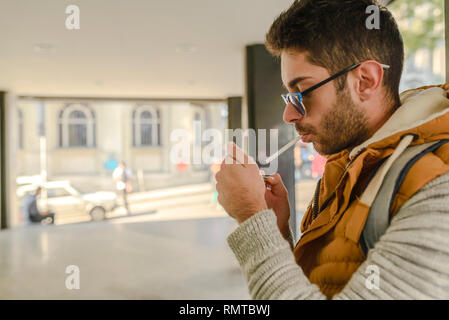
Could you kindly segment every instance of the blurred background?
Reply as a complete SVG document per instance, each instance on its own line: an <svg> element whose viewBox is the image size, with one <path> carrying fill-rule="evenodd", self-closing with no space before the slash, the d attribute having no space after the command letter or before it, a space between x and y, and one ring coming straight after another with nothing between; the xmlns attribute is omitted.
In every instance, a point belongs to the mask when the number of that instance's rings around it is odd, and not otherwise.
<svg viewBox="0 0 449 320"><path fill-rule="evenodd" d="M237 225L217 203L214 175L219 170L220 158L211 164L172 163L169 152L175 143L170 137L173 130L182 129L190 133L190 152L201 151L208 142L204 140L203 131L213 128L225 136L226 129L249 128L279 129L279 147L295 136L294 129L282 123L283 103L279 96L282 92L279 63L263 48L264 37L274 19L291 4L291 0L266 1L204 0L181 1L141 0L124 1L0 0L0 40L1 166L0 299L21 299L249 299L246 285L236 261L226 244L226 237ZM400 91L424 85L444 83L446 77L444 0L398 0L384 2L394 14L405 42L406 60ZM279 170L288 189L292 211L292 228L297 241L300 236L299 225L324 169L325 159L316 153L312 145L300 143L279 158ZM81 285L79 290L68 290L65 284L69 264L79 266ZM67 28L66 21L71 14L65 11L72 4L79 9L79 29ZM39 212L49 215L37 222L30 218L30 207L34 202Z"/></svg>

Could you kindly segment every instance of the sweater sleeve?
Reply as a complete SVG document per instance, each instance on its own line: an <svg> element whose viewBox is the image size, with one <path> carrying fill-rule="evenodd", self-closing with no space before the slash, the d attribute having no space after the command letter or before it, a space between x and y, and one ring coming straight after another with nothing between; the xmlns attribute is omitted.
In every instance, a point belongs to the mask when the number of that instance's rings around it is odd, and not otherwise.
<svg viewBox="0 0 449 320"><path fill-rule="evenodd" d="M404 204L392 220L390 226L373 249L369 251L366 261L361 265L341 292L332 298L337 299L449 299L449 226L449 174L445 174L429 183ZM249 292L253 299L326 299L317 286L309 281L295 260L289 244L282 236L277 227L276 216L272 210L264 210L242 223L228 238L228 243L239 263L247 283ZM372 285L373 269L379 277L378 285Z"/></svg>

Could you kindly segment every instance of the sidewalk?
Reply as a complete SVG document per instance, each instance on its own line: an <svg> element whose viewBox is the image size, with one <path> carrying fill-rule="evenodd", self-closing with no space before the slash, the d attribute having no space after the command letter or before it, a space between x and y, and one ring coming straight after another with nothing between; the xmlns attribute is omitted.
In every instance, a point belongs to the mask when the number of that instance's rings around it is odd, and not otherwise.
<svg viewBox="0 0 449 320"><path fill-rule="evenodd" d="M188 185L170 188L154 190L152 191L131 193L128 197L128 200L134 202L150 200L156 200L166 199L174 197L195 195L196 194L200 194L211 193L213 190L212 185L209 183L200 184Z"/></svg>
<svg viewBox="0 0 449 320"><path fill-rule="evenodd" d="M145 192L133 193L128 196L128 201L131 215L127 216L124 208L120 207L107 214L107 218L113 223L120 223L144 221L153 221L218 217L228 216L221 206L211 204L213 189L210 183L199 184L182 186ZM296 199L296 212L304 212L313 197L316 181L310 180L304 180L297 184L295 189ZM56 220L56 225L90 221L90 217L83 214L79 216L61 217ZM298 223L299 223L302 217L298 217ZM119 204L122 202L119 197Z"/></svg>
<svg viewBox="0 0 449 320"><path fill-rule="evenodd" d="M116 219L122 217L128 221L137 220L147 221L189 218L214 217L226 215L221 207L210 206L213 190L212 185L208 183L201 184L189 185L144 192L133 193L128 195L128 202L131 215L127 216L124 208L120 206L112 212L106 214L107 219ZM67 217L61 216L57 218L55 224L60 225L73 223L90 221L90 217L84 214ZM117 204L121 205L122 200L119 196Z"/></svg>
<svg viewBox="0 0 449 320"><path fill-rule="evenodd" d="M74 224L57 227L39 225L28 228L6 230L0 233L0 250L2 254L2 268L0 274L0 299L194 299L209 299L228 300L249 299L246 284L234 255L227 245L226 238L235 228L235 223L229 218L195 219L130 223L91 222L82 224ZM80 290L68 290L66 286L68 275L66 271L71 264L79 267Z"/></svg>

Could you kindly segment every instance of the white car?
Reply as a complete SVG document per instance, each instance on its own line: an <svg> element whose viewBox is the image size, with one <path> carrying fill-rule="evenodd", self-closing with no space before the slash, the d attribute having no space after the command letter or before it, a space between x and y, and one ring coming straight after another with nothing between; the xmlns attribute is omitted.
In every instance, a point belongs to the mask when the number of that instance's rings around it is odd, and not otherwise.
<svg viewBox="0 0 449 320"><path fill-rule="evenodd" d="M55 213L56 218L64 216L73 216L85 214L90 215L92 220L97 221L105 219L106 213L114 210L117 206L117 197L116 193L103 191L86 194L82 194L71 185L69 181L54 181L42 183L24 185L17 188L17 195L19 199L23 199L27 194L34 194L38 186L43 187L37 203L39 210L48 211Z"/></svg>

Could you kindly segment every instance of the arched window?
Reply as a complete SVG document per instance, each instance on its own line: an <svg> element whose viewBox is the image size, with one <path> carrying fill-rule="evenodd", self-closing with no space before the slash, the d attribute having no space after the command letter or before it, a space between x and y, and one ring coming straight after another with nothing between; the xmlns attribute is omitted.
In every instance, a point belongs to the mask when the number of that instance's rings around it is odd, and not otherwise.
<svg viewBox="0 0 449 320"><path fill-rule="evenodd" d="M59 112L59 147L65 148L76 147L96 147L95 124L95 114L87 105L81 104L68 104Z"/></svg>
<svg viewBox="0 0 449 320"><path fill-rule="evenodd" d="M152 106L145 105L143 106L139 106L134 109L132 117L133 119L133 146L139 147L142 146L161 146L160 129L160 113L158 109Z"/></svg>
<svg viewBox="0 0 449 320"><path fill-rule="evenodd" d="M23 122L23 113L21 109L17 109L18 113L18 147L19 149L23 149L24 147L24 141Z"/></svg>

